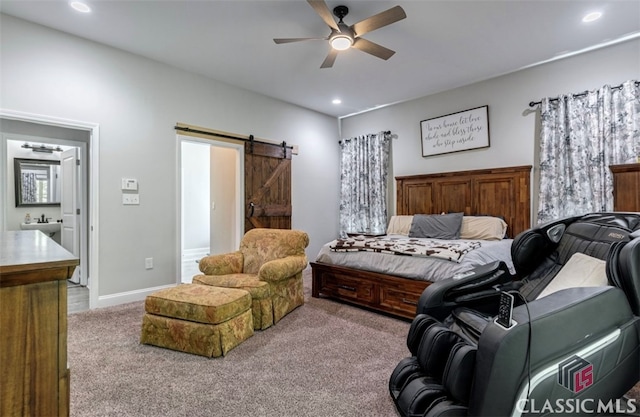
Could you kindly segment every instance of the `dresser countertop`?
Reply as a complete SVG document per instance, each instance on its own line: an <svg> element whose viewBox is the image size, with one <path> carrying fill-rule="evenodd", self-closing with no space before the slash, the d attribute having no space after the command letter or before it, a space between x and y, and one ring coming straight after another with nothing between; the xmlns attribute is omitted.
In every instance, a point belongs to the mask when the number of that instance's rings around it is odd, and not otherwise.
<svg viewBox="0 0 640 417"><path fill-rule="evenodd" d="M46 268L73 267L79 265L79 259L41 232L37 230L25 230L23 231L14 231L0 232L0 282L2 282L4 277L8 274Z"/></svg>

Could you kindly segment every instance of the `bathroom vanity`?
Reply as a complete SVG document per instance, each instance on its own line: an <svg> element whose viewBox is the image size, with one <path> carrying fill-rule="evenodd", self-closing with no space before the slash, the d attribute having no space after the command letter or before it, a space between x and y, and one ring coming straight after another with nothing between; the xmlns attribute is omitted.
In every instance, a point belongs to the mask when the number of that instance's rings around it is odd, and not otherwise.
<svg viewBox="0 0 640 417"><path fill-rule="evenodd" d="M46 222L42 223L34 222L29 223L21 223L20 228L23 230L39 230L55 240L58 244L60 242L59 234L57 237L55 235L61 231L61 227L62 223L58 222Z"/></svg>
<svg viewBox="0 0 640 417"><path fill-rule="evenodd" d="M78 259L40 231L34 230L0 232L0 335L0 373L2 381L0 385L0 416L69 416L69 391L70 373L67 363L67 281L79 263Z"/></svg>

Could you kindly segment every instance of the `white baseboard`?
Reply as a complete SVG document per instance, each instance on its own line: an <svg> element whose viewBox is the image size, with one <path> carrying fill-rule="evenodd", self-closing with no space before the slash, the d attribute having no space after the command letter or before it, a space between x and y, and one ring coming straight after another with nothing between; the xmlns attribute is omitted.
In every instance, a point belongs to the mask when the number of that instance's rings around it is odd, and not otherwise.
<svg viewBox="0 0 640 417"><path fill-rule="evenodd" d="M149 288L103 296L99 296L95 308L109 307L131 302L142 301L146 298L146 296L156 291L176 286L178 284L170 284L168 285ZM201 259L208 254L209 248L196 248L183 251L182 260L182 264L194 270L194 274L198 272L196 261ZM184 282L190 282L190 275L189 280Z"/></svg>
<svg viewBox="0 0 640 417"><path fill-rule="evenodd" d="M112 294L98 297L98 300L96 308L109 307L132 302L139 301L143 301L146 297L148 295L156 291L176 286L178 284L172 284L155 287L120 293Z"/></svg>

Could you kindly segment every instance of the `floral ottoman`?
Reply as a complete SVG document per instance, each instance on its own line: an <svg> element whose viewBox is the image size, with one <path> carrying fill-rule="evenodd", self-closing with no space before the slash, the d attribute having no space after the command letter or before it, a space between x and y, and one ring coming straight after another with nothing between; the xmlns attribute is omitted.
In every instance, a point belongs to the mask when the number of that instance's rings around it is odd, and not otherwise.
<svg viewBox="0 0 640 417"><path fill-rule="evenodd" d="M225 355L232 349L254 334L253 318L251 309L252 301L250 293L242 289L224 288L193 284L184 284L155 292L146 297L140 342L142 343L209 357L217 357Z"/></svg>

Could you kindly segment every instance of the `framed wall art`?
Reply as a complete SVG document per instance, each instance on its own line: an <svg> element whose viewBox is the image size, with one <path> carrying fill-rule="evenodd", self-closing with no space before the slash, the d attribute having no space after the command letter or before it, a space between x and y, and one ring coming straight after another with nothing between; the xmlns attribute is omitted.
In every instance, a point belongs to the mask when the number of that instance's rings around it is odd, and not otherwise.
<svg viewBox="0 0 640 417"><path fill-rule="evenodd" d="M488 113L488 105L475 108L421 121L421 134L422 156L424 157L481 148L485 148L490 147Z"/></svg>

